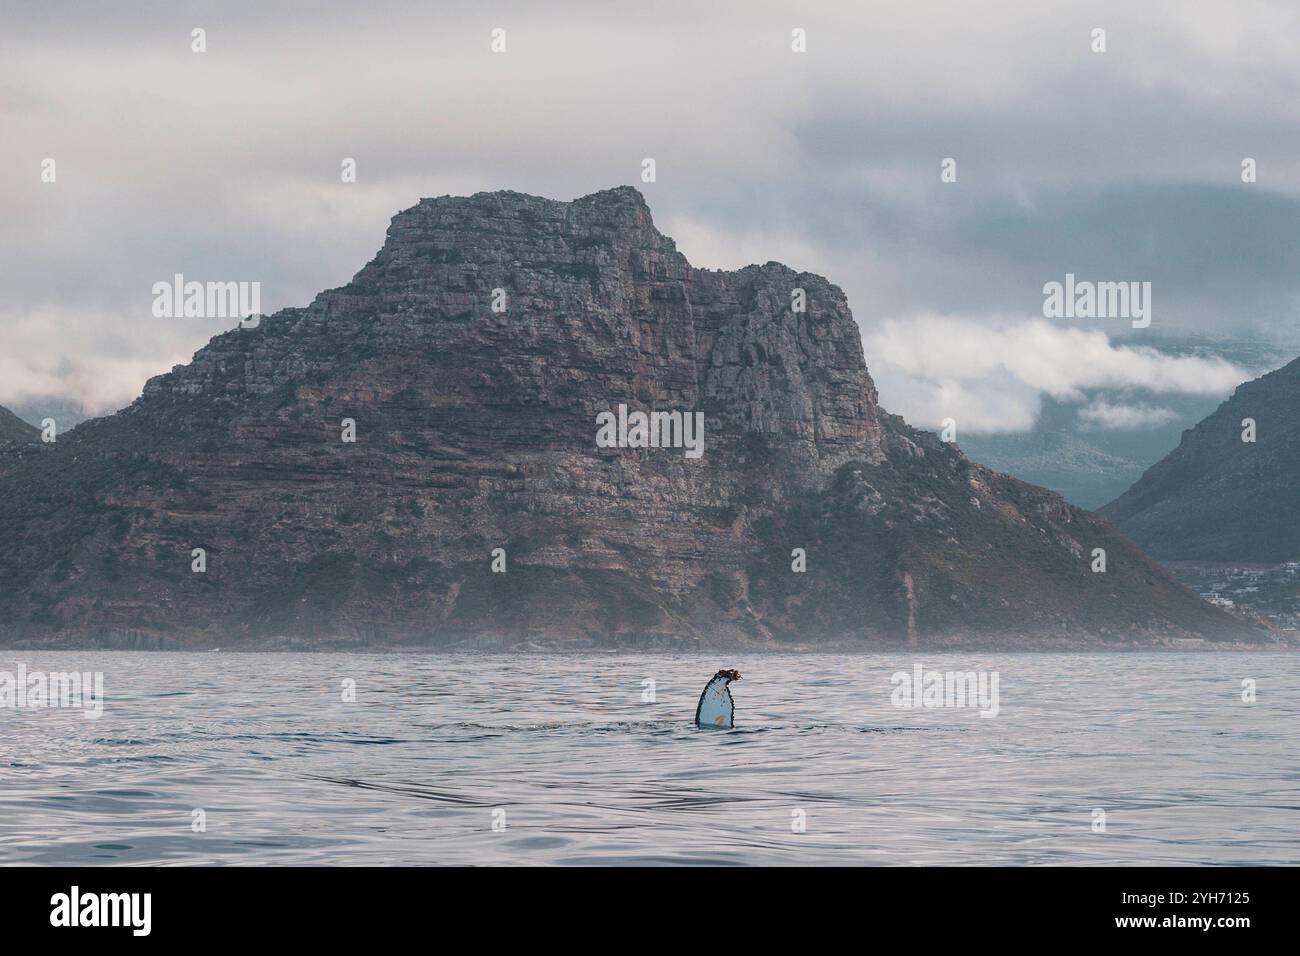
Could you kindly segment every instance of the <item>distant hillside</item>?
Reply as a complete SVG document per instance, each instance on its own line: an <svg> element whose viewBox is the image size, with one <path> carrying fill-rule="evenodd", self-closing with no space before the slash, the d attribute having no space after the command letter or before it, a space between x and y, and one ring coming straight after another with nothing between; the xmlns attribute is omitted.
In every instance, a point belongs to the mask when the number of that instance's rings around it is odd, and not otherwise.
<svg viewBox="0 0 1300 956"><path fill-rule="evenodd" d="M1043 397L1040 412L1030 431L984 434L968 432L958 435L962 449L974 460L1022 480L1051 489L1079 507L1096 510L1126 492L1147 469L1179 445L1183 432L1213 412L1226 396L1127 389L1096 388L1084 390L1083 400ZM1228 361L1242 370L1240 382L1283 365L1300 351L1300 340L1290 344L1231 336L1181 333L1175 336L1136 334L1116 340L1115 345L1154 349L1164 355ZM1094 401L1114 405L1133 403L1162 409L1170 413L1168 422L1153 421L1138 428L1094 426L1080 413Z"/></svg>
<svg viewBox="0 0 1300 956"><path fill-rule="evenodd" d="M41 422L48 417L56 422L58 435L62 437L72 430L77 425L91 417L84 404L78 400L48 395L11 403L10 408L19 417L28 422Z"/></svg>
<svg viewBox="0 0 1300 956"><path fill-rule="evenodd" d="M40 431L21 419L6 408L0 406L0 442L9 441L39 441Z"/></svg>
<svg viewBox="0 0 1300 956"><path fill-rule="evenodd" d="M1022 480L1051 489L1079 507L1095 509L1129 487L1143 473L1145 463L1108 452L1104 445L1117 443L1111 434L1079 433L1077 421L1070 421L1067 426L1054 428L1049 424L1041 424L1029 433L974 435L961 438L962 449L974 460Z"/></svg>
<svg viewBox="0 0 1300 956"><path fill-rule="evenodd" d="M1155 558L1173 561L1272 563L1300 558L1300 362L1300 358L1279 369L1241 386L1214 413L1186 432L1177 448L1145 472L1132 488L1102 509L1102 513ZM1256 442L1242 442L1244 418L1256 422Z"/></svg>

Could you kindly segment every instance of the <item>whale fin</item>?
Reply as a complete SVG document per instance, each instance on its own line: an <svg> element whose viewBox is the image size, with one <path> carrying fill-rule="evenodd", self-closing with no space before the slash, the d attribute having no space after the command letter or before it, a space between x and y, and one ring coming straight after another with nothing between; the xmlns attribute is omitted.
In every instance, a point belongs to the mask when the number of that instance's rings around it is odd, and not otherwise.
<svg viewBox="0 0 1300 956"><path fill-rule="evenodd" d="M697 707L695 722L697 727L711 729L731 729L734 724L734 703L728 685L731 681L740 679L739 673L734 670L720 670L708 683L701 694Z"/></svg>

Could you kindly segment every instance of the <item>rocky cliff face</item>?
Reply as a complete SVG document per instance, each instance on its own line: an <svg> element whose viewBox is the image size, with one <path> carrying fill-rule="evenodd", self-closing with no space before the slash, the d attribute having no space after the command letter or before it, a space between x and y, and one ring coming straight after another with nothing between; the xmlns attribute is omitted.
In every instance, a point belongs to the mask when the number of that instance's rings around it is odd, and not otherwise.
<svg viewBox="0 0 1300 956"><path fill-rule="evenodd" d="M1300 362L1299 358L1280 369L1242 385L1215 412L1186 432L1175 450L1144 473L1134 486L1101 511L1157 558L1174 561L1269 563L1300 559ZM1245 419L1254 420L1254 442L1243 441Z"/></svg>
<svg viewBox="0 0 1300 956"><path fill-rule="evenodd" d="M394 217L384 248L347 286L215 339L188 364L149 381L140 400L113 417L89 422L0 475L0 637L20 641L161 640L195 646L297 641L316 646L589 641L603 644L992 642L1038 646L1177 637L1257 637L1256 633L1200 602L1093 514L968 461L959 450L882 412L843 292L822 278L774 263L728 272L695 269L656 228L639 192L624 187L563 203L508 192L426 200ZM704 455L692 459L681 448L599 447L596 417L619 408L704 413ZM1107 573L1090 572L1092 548L1107 549ZM203 549L207 570L195 573L193 549ZM343 440L346 419L355 423L355 443Z"/></svg>

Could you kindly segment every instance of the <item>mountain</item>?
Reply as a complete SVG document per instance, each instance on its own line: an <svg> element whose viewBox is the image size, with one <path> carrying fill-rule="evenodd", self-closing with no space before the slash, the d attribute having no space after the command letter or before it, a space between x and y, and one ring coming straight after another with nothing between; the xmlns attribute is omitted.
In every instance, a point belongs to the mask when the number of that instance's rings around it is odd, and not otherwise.
<svg viewBox="0 0 1300 956"><path fill-rule="evenodd" d="M24 421L6 408L0 406L0 442L14 441L21 442L31 442L39 440L40 430Z"/></svg>
<svg viewBox="0 0 1300 956"><path fill-rule="evenodd" d="M1102 509L1102 513L1156 558L1171 561L1273 563L1300 558L1300 361L1296 361L1239 387L1227 401L1183 436L1177 448L1146 471L1130 489ZM1243 441L1243 420L1255 421L1255 442Z"/></svg>
<svg viewBox="0 0 1300 956"><path fill-rule="evenodd" d="M140 398L117 415L88 421L0 477L0 641L191 647L605 645L1089 646L1101 642L1157 643L1176 638L1257 639L1261 634L1197 599L1104 522L1049 492L993 472L881 409L844 293L821 277L773 263L728 272L694 268L655 227L641 194L625 186L564 203L508 192L424 200L393 218L383 249L344 287L215 338L187 364L148 381ZM704 415L703 455L678 447L602 447L597 420L620 407ZM1091 573L1092 548L1107 550L1107 573ZM204 549L205 570L194 572L194 549Z"/></svg>
<svg viewBox="0 0 1300 956"><path fill-rule="evenodd" d="M12 404L12 411L25 421L38 422L48 418L55 421L58 435L63 436L81 422L92 417L87 411L83 402L77 400L52 396L42 396L28 399Z"/></svg>
<svg viewBox="0 0 1300 956"><path fill-rule="evenodd" d="M1120 388L1084 388L1079 397L1060 401L1044 394L1039 414L1028 431L962 435L961 444L968 456L997 470L1058 492L1073 504L1095 511L1125 492L1149 468L1177 446L1183 432L1210 414L1223 400L1223 395L1171 393L1127 386ZM1113 340L1118 347L1154 350L1164 355L1230 363L1241 370L1240 381L1277 367L1296 354L1299 343L1233 335L1153 330L1126 332ZM1157 414L1140 418L1134 425L1106 425L1089 416L1089 410L1107 406L1148 407Z"/></svg>
<svg viewBox="0 0 1300 956"><path fill-rule="evenodd" d="M1079 507L1093 509L1110 500L1132 484L1159 453L1159 448L1144 461L1134 460L1141 451L1124 447L1125 441L1133 436L1108 432L1090 432L1082 430L1075 405L1049 399L1044 399L1042 411L1032 430L1028 432L966 435L961 441L962 448L970 457L997 470L1034 484L1049 488ZM1159 435L1145 434L1136 437L1150 444L1159 440ZM1178 438L1176 433L1166 448L1172 447Z"/></svg>

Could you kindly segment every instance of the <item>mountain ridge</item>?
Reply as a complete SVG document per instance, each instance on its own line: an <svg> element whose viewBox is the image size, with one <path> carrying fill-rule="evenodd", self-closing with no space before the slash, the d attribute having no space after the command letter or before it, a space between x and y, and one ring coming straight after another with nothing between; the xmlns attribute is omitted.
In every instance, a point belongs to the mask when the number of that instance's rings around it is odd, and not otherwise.
<svg viewBox="0 0 1300 956"><path fill-rule="evenodd" d="M0 442L12 441L29 442L39 440L40 430L20 418L7 408L0 406Z"/></svg>
<svg viewBox="0 0 1300 956"><path fill-rule="evenodd" d="M12 531L0 545L0 640L151 646L407 646L575 644L646 647L700 644L934 646L993 643L1035 647L1151 644L1188 639L1258 640L1260 632L1201 602L1101 520L1051 493L993 472L881 409L844 292L822 277L772 262L731 271L696 270L654 226L643 196L619 186L565 203L508 191L424 200L394 216L382 249L348 284L213 339L189 363L148 381L140 398L114 416L87 422L0 473L0 520ZM705 457L693 462L678 449L597 447L595 416L617 407L704 413ZM1090 572L1093 547L1107 549L1107 573ZM203 549L204 571L192 571L195 549Z"/></svg>
<svg viewBox="0 0 1300 956"><path fill-rule="evenodd" d="M1272 563L1300 559L1300 496L1295 489L1300 466L1300 366L1299 357L1280 368L1241 385L1212 413L1183 434L1178 447L1144 472L1129 490L1099 510L1156 558L1173 561ZM1255 441L1243 441L1246 419L1255 421Z"/></svg>

